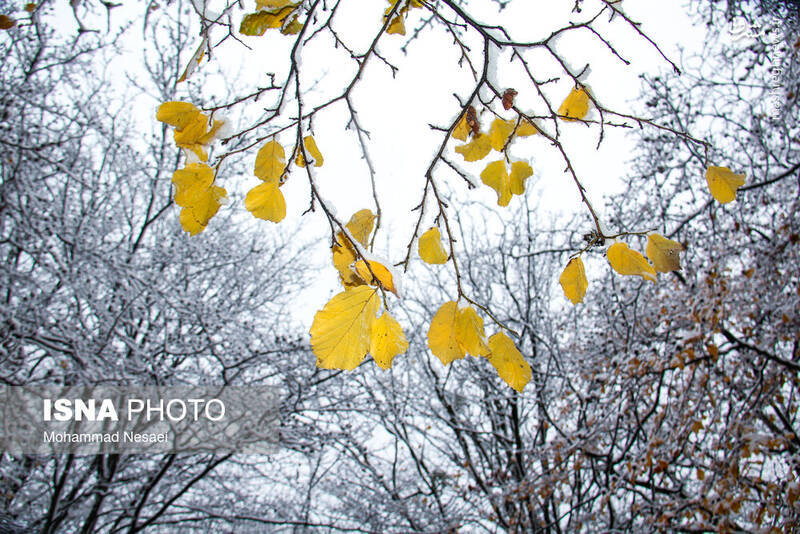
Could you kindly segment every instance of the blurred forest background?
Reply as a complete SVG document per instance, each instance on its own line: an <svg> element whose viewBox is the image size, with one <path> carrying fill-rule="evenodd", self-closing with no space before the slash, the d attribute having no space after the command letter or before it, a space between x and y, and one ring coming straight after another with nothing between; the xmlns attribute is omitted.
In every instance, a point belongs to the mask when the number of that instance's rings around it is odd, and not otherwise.
<svg viewBox="0 0 800 534"><path fill-rule="evenodd" d="M569 255L581 246L585 214L555 218L530 193L503 215L457 219L463 285L520 335L517 345L532 368L533 379L521 395L511 389L485 363L471 357L444 368L426 347L425 332L451 281L422 266L396 311L409 337L410 347L388 372L366 364L349 373L318 370L308 344L307 328L285 318L317 269L301 256L316 238L289 227L261 226L221 209L215 229L190 239L179 227L169 181L180 160L169 130L120 101L119 95L154 106L177 97L184 55L197 38L189 29L196 6L184 0L139 5L139 17L120 25L111 2L82 0L65 7L79 29L67 35L46 16L59 0L31 6L0 0L6 28L0 31L0 378L5 385L99 383L184 383L268 384L281 387L281 450L273 455L0 456L0 513L9 532L500 532L790 532L800 528L800 107L800 38L796 2L694 1L685 6L704 38L702 50L685 49L680 74L668 71L642 77L641 113L708 142L711 157L748 176L734 203L721 205L711 200L702 179L708 157L680 137L648 129L630 131L636 146L622 192L608 197L605 213L619 231L651 228L684 244L683 269L654 285L598 270L583 305L568 306L556 281ZM131 32L147 43L134 57L147 75L121 81L108 73L122 39ZM231 158L227 164L245 174L246 161ZM100 28L84 22L89 16L108 20Z"/></svg>

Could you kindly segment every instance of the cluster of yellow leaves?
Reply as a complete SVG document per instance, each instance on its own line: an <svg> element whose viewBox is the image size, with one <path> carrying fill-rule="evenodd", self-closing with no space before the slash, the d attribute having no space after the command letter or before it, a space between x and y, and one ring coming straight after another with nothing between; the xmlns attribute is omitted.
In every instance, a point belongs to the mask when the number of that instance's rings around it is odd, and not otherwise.
<svg viewBox="0 0 800 534"><path fill-rule="evenodd" d="M473 134L471 141L455 147L455 151L463 156L464 160L470 162L479 161L488 155L491 151L504 152L515 137L525 137L539 133L533 124L526 120L517 121L498 118L494 120L487 135L480 132L474 133L468 123L465 113L453 129L452 137L466 142L469 134ZM513 161L509 172L505 160L498 160L487 164L481 174L483 183L495 190L498 196L498 205L507 207L513 195L520 195L524 193L525 187L525 180L533 174L532 169L528 163L523 161Z"/></svg>
<svg viewBox="0 0 800 534"><path fill-rule="evenodd" d="M513 195L523 195L525 188L525 180L533 174L532 169L528 163L523 161L516 161L511 164L511 171L509 174L505 160L500 160L489 163L481 174L481 178L483 183L495 190L498 196L498 205L507 207Z"/></svg>
<svg viewBox="0 0 800 534"><path fill-rule="evenodd" d="M613 270L621 275L632 276L640 276L644 279L655 283L657 279L657 272L669 272L681 269L680 263L679 252L683 250L682 244L654 233L648 236L646 253L652 264L639 252L631 249L625 243L617 242L608 247L606 253L608 261ZM561 275L559 281L565 295L574 305L582 301L588 287L588 283L585 273L584 265L579 255L569 261Z"/></svg>
<svg viewBox="0 0 800 534"><path fill-rule="evenodd" d="M607 250L607 259L614 271L621 275L638 276L655 283L658 273L675 271L681 269L679 254L683 249L682 244L654 233L648 236L646 254L650 262L640 253L629 248L626 244L619 242L612 244ZM729 168L710 166L705 173L710 193L717 201L724 204L734 200L738 188L745 184L745 174L734 174ZM561 275L559 280L565 295L574 305L583 300L588 284L582 259L578 256L570 260ZM574 99L569 105L566 100L559 114L570 115L564 111L575 110L578 101Z"/></svg>
<svg viewBox="0 0 800 534"><path fill-rule="evenodd" d="M192 235L196 235L203 231L218 210L227 193L225 189L214 185L215 177L214 172L208 165L201 163L192 163L174 172L172 181L175 187L175 203L183 208L180 213L180 222L184 230ZM177 146L193 154L201 161L208 161L207 148L218 134L224 122L216 119L212 121L191 103L171 101L160 104L156 114L157 120L174 127L174 139Z"/></svg>
<svg viewBox="0 0 800 534"><path fill-rule="evenodd" d="M279 29L283 35L298 34L304 25L298 21L298 8L302 2L293 2L289 0L256 0L257 11L244 16L241 22L239 31L244 35L253 36L260 36L270 29Z"/></svg>
<svg viewBox="0 0 800 534"><path fill-rule="evenodd" d="M422 0L407 0L405 4L397 11L395 16L389 24L386 30L388 34L394 34L405 35L406 31L405 27L404 20L411 8L420 8L424 6ZM384 17L388 17L391 12L397 3L404 0L389 0L389 7L386 9Z"/></svg>
<svg viewBox="0 0 800 534"><path fill-rule="evenodd" d="M195 154L200 161L208 161L207 149L217 136L225 121L214 119L211 123L208 117L192 104L187 102L171 101L160 104L156 116L157 120L175 127L174 139L177 146Z"/></svg>
<svg viewBox="0 0 800 534"><path fill-rule="evenodd" d="M532 375L530 366L514 345L513 341L503 332L496 333L487 340L485 334L483 320L471 306L460 308L456 301L448 301L441 306L433 318L427 335L428 345L432 352L445 366L468 355L487 358L497 371L499 376L510 386L521 393Z"/></svg>
<svg viewBox="0 0 800 534"><path fill-rule="evenodd" d="M345 290L335 296L316 314L310 331L312 349L317 358L317 366L322 368L351 370L358 366L369 351L377 364L384 369L390 368L394 357L406 351L408 343L400 325L387 311L377 318L381 301L380 288L397 294L396 282L392 270L380 262L372 259L356 259L364 254L365 248L373 229L375 217L369 209L357 211L345 226L345 231L339 231L336 236L336 244L332 247L333 261Z"/></svg>
<svg viewBox="0 0 800 534"><path fill-rule="evenodd" d="M201 163L192 163L181 169L176 170L173 175L172 182L175 187L175 193L174 200L177 205L182 207L180 214L180 222L184 230L192 235L196 235L203 231L212 217L216 214L221 204L221 199L227 197L227 193L225 189L214 185L215 176L213 171L208 165Z"/></svg>
<svg viewBox="0 0 800 534"><path fill-rule="evenodd" d="M369 352L380 367L384 369L390 368L394 357L406 351L409 345L399 324L386 310L378 319L377 314L380 307L380 297L377 289L367 286L358 286L346 290L336 295L316 314L310 330L312 349L317 358L317 366L321 368L351 370L357 367Z"/></svg>
<svg viewBox="0 0 800 534"><path fill-rule="evenodd" d="M286 167L286 158L284 148L275 140L265 143L257 154L253 173L263 182L248 191L245 200L245 208L256 217L277 223L284 219L286 212L285 198L279 188L282 184L281 180Z"/></svg>
<svg viewBox="0 0 800 534"><path fill-rule="evenodd" d="M397 295L398 291L392 271L379 261L372 259L356 261L359 255L356 246L362 251L360 255L364 255L364 247L366 247L374 226L375 216L370 210L364 209L355 213L345 226L346 232L340 230L336 235L336 244L331 248L333 264L339 274L340 280L345 289L365 285L379 286Z"/></svg>
<svg viewBox="0 0 800 534"><path fill-rule="evenodd" d="M280 189L284 182L283 179L287 166L285 149L276 140L271 140L263 145L257 154L253 174L263 182L248 191L245 200L245 208L256 217L277 223L284 219L286 214L286 205L284 196ZM308 155L313 158L313 162L316 167L322 166L323 158L312 135L304 138L305 149ZM298 149L295 164L301 167L305 167L302 151Z"/></svg>

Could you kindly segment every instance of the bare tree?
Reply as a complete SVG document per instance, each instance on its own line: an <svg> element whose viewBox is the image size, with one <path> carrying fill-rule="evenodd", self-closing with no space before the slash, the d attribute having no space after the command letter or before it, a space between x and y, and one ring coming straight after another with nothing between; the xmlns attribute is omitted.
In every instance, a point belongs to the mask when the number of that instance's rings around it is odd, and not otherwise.
<svg viewBox="0 0 800 534"><path fill-rule="evenodd" d="M310 380L304 344L285 314L307 271L294 259L302 247L286 233L248 233L249 222L229 211L218 231L193 240L181 232L173 206L170 180L179 160L167 130L159 128L145 145L128 102L143 95L135 88L120 87L107 65L130 28L114 26L109 31L88 31L91 12L101 5L75 6L83 31L68 35L49 24L46 4L40 7L2 37L2 148L0 195L0 237L2 304L0 308L0 376L5 385L70 384L263 384L288 390L283 410L288 426ZM251 513L265 517L275 502L252 491L253 458L224 455L128 455L17 457L3 454L0 464L2 475L2 507L28 528L42 532L168 531L177 527L207 531L215 522ZM162 96L173 92L178 75L177 54L187 37L187 4L179 3L152 17L144 29L146 37L171 44L145 53L152 80L136 79L142 88ZM286 426L286 447L301 447L304 433ZM238 481L234 507L225 488L235 473Z"/></svg>

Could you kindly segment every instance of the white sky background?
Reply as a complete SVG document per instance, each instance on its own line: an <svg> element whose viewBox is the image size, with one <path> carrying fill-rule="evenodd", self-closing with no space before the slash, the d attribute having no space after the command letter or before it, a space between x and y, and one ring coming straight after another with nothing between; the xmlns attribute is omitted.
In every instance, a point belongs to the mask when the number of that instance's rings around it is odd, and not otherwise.
<svg viewBox="0 0 800 534"><path fill-rule="evenodd" d="M409 211L421 201L425 172L445 133L430 129L429 124L447 128L461 108L452 93L466 97L475 85L469 70L457 66L459 51L441 27L428 28L402 52L403 47L425 14L424 9L412 9L406 21L407 36L385 35L380 40L378 51L399 69L396 78L382 62L372 58L352 99L363 127L371 132L369 151L377 172L377 185L383 211L382 233L376 240L376 253L394 263L402 260L418 213ZM644 110L639 100L639 74L663 72L671 69L654 48L619 18L609 24L604 16L597 28L632 65L626 67L595 37L586 31L569 31L555 46L576 73L588 62L591 70L582 79L605 107L629 114ZM313 133L326 162L315 173L318 186L343 223L358 209L374 207L368 174L354 131L344 129L349 117L343 102L320 113L313 121ZM288 67L287 54L295 36L283 36L273 29L261 37L242 37L252 51L230 39L215 50L211 63L203 61L191 81L203 84L205 96L219 95L225 79L243 96L265 81L265 72L274 72L277 80L284 80ZM602 208L604 195L613 194L626 174L633 144L623 129L607 128L603 144L597 149L599 127L562 123L562 141L597 210ZM282 189L287 201L287 218L279 224L288 228L302 224L302 235L315 243L310 261L325 265L316 279L310 281L295 319L308 329L315 313L340 288L335 270L330 265L329 226L321 210L301 217L309 205L309 189L305 173L294 171ZM479 21L504 25L513 38L522 41L538 41L570 21L581 22L596 13L597 2L585 0L582 14L572 13L573 0L550 1L516 0L500 12L494 2L473 0L467 9ZM559 155L541 135L514 142L510 150L511 158L529 160L535 175L528 180L526 190L555 213L586 211ZM680 65L681 49L698 50L704 29L692 27L682 3L651 0L625 0L619 5L670 58ZM304 86L314 86L305 96L307 106L340 93L355 72L356 65L342 48L334 49L329 38L321 38L303 50L301 75ZM336 16L335 29L353 50L364 51L382 23L386 0L345 0ZM458 208L458 199L471 199L496 208L496 193L481 183L479 175L486 163L502 157L495 151L478 163L467 163L451 149L457 144L451 141L445 154L471 177L479 187L468 192L463 180L440 163L436 181L453 199L451 210ZM134 24L123 41L125 60L110 64L121 83L141 70L141 24ZM521 80L519 68L500 68L493 78L499 88L513 87L519 91L516 102L519 107L542 115L533 87ZM244 194L259 181L254 177L227 174L224 164L217 180L232 196L227 208L249 216L244 207ZM232 113L234 132L246 127L259 116L259 108L271 104L277 92L271 92L243 116ZM153 108L159 103L140 100L141 114L137 114L143 133L157 128ZM558 83L549 84L548 95L556 108L574 85L563 75ZM66 0L54 3L56 18L67 32L75 30ZM531 65L540 80L558 74L540 56L531 56ZM145 5L134 2L112 12L114 17L142 17ZM483 43L472 34L473 60L480 66ZM253 231L274 231L275 224L253 219ZM437 208L429 202L422 230L430 227ZM277 138L291 152L295 134L292 130ZM483 132L487 130L492 117L487 112L481 116ZM181 54L185 65L199 40ZM254 11L254 1L244 0L246 12ZM236 25L244 12L233 10ZM209 0L209 9L221 10L214 1ZM215 231L214 219L205 232ZM254 161L257 147L251 151L250 162ZM588 118L599 118L593 109ZM294 101L286 109L296 110Z"/></svg>

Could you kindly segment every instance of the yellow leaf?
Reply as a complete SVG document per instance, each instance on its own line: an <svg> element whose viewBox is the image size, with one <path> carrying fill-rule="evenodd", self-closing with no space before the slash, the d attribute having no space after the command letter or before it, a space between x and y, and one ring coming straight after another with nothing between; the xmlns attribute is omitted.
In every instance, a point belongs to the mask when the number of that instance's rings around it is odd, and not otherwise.
<svg viewBox="0 0 800 534"><path fill-rule="evenodd" d="M173 175L172 182L176 188L174 200L177 205L184 207L189 207L194 203L197 196L210 187L214 180L214 171L207 165L199 163L194 163L186 166L185 168L176 170Z"/></svg>
<svg viewBox="0 0 800 534"><path fill-rule="evenodd" d="M455 147L455 151L463 156L466 161L471 162L481 160L487 155L488 155L492 148L490 139L488 135L478 133L469 143Z"/></svg>
<svg viewBox="0 0 800 534"><path fill-rule="evenodd" d="M203 113L197 113L192 116L192 120L187 122L183 127L176 127L174 134L175 143L180 147L198 144L201 138L206 134L208 127L208 119Z"/></svg>
<svg viewBox="0 0 800 534"><path fill-rule="evenodd" d="M529 164L519 161L512 163L511 174L509 176L504 159L488 163L481 175L483 183L495 190L498 196L498 205L503 206L507 206L512 198L512 194L516 194L520 195L524 193L524 183L526 179L532 175L532 170Z"/></svg>
<svg viewBox="0 0 800 534"><path fill-rule="evenodd" d="M497 151L502 151L504 148L511 134L514 129L515 123L514 121L506 121L496 117L491 126L489 132L490 144L493 149Z"/></svg>
<svg viewBox="0 0 800 534"><path fill-rule="evenodd" d="M296 15L292 20L281 29L281 33L285 35L294 35L300 32L303 28L303 24L298 21L298 17Z"/></svg>
<svg viewBox="0 0 800 534"><path fill-rule="evenodd" d="M405 35L406 33L404 22L403 15L398 13L388 26L387 31L388 34L392 34Z"/></svg>
<svg viewBox="0 0 800 534"><path fill-rule="evenodd" d="M353 264L356 258L355 252L349 240L340 232L337 238L340 243L346 243L343 245L334 245L332 248L332 257L333 263L340 276L340 280L346 288L358 286L365 284L364 280L359 277L353 268Z"/></svg>
<svg viewBox="0 0 800 534"><path fill-rule="evenodd" d="M369 209L362 209L354 214L346 225L346 227L352 236L364 246L366 246L374 225L375 216Z"/></svg>
<svg viewBox="0 0 800 534"><path fill-rule="evenodd" d="M651 260L657 272L669 272L681 269L680 262L679 252L683 250L683 244L666 238L657 234L650 234L648 237L648 242L646 250L647 257Z"/></svg>
<svg viewBox="0 0 800 534"><path fill-rule="evenodd" d="M384 312L381 316L373 322L370 337L369 351L378 366L383 369L387 369L391 368L394 357L405 352L409 345L401 326L388 312Z"/></svg>
<svg viewBox="0 0 800 534"><path fill-rule="evenodd" d="M504 160L497 160L499 161L490 162L485 168L480 175L483 183L495 190L498 196L497 203L501 206L507 206L512 196L510 188L510 178L507 171L506 165Z"/></svg>
<svg viewBox="0 0 800 534"><path fill-rule="evenodd" d="M264 34L266 30L270 29L281 28L284 22L294 10L296 6L295 4L287 4L287 6L279 10L275 11L262 10L245 15L242 20L239 31L244 35L253 36L259 36Z"/></svg>
<svg viewBox="0 0 800 534"><path fill-rule="evenodd" d="M179 83L183 82L191 76L201 62L205 54L206 49L208 45L207 37L202 40L202 41L188 62L183 72L176 82Z"/></svg>
<svg viewBox="0 0 800 534"><path fill-rule="evenodd" d="M511 164L510 183L510 189L512 194L520 195L524 194L525 188L525 180L530 177L533 173L532 169L528 163L523 161L516 161Z"/></svg>
<svg viewBox="0 0 800 534"><path fill-rule="evenodd" d="M170 101L160 105L157 111L156 119L172 126L180 130L184 128L195 121L200 114L200 110L192 104L187 102Z"/></svg>
<svg viewBox="0 0 800 534"><path fill-rule="evenodd" d="M432 227L420 236L418 243L419 254L422 260L430 264L442 264L446 263L448 259L448 255L441 241L440 230L436 227Z"/></svg>
<svg viewBox="0 0 800 534"><path fill-rule="evenodd" d="M351 370L358 366L365 356L369 348L372 329L380 303L380 298L377 294L377 290L366 286L361 286L336 294L315 316L310 331L312 349L317 358L317 366L321 368Z"/></svg>
<svg viewBox="0 0 800 534"><path fill-rule="evenodd" d="M726 167L722 167L710 166L706 172L706 177L709 189L713 197L719 202L724 204L734 201L738 188L745 184L745 174L736 174Z"/></svg>
<svg viewBox="0 0 800 534"><path fill-rule="evenodd" d="M199 223L193 216L189 208L182 208L179 217L179 221L184 231L188 232L192 237L202 232L206 226Z"/></svg>
<svg viewBox="0 0 800 534"><path fill-rule="evenodd" d="M311 157L315 167L322 167L324 159L317 146L313 136L306 136L304 139L304 147L310 157ZM303 157L302 152L298 149L295 164L301 167L305 167L305 161Z"/></svg>
<svg viewBox="0 0 800 534"><path fill-rule="evenodd" d="M277 223L284 219L286 214L286 209L285 198L280 190L278 182L264 182L251 189L247 194L245 200L245 206L248 211L252 213L255 217Z"/></svg>
<svg viewBox="0 0 800 534"><path fill-rule="evenodd" d="M582 301L588 287L588 282L585 274L584 265L580 256L570 260L560 277L559 280L565 295L574 305Z"/></svg>
<svg viewBox="0 0 800 534"><path fill-rule="evenodd" d="M266 182L278 182L283 174L286 167L285 152L283 148L278 142L273 140L268 142L258 151L255 163L254 173L256 177Z"/></svg>
<svg viewBox="0 0 800 534"><path fill-rule="evenodd" d="M198 160L203 161L208 161L208 154L203 145L197 144L191 144L189 145L180 146L186 151L189 151L195 154Z"/></svg>
<svg viewBox="0 0 800 534"><path fill-rule="evenodd" d="M515 136L520 137L525 137L537 134L539 130L529 121L524 118L519 125L515 133Z"/></svg>
<svg viewBox="0 0 800 534"><path fill-rule="evenodd" d="M208 158L205 149L213 140L224 124L224 121L214 120L211 128L209 130L208 117L202 113L198 113L182 128L176 128L174 135L175 142L178 147L193 151L201 161L206 161Z"/></svg>
<svg viewBox="0 0 800 534"><path fill-rule="evenodd" d="M563 120L570 121L570 120L583 119L587 114L589 109L590 101L588 93L586 89L582 87L580 88L573 88L561 105L559 109L558 114L562 116Z"/></svg>
<svg viewBox="0 0 800 534"><path fill-rule="evenodd" d="M217 212L221 204L220 199L227 196L225 189L213 185L214 179L213 170L205 164L195 163L187 165L184 169L179 169L174 172L172 181L176 188L174 200L177 205L183 207L180 214L180 221L183 228L192 235L200 233Z"/></svg>
<svg viewBox="0 0 800 534"><path fill-rule="evenodd" d="M377 285L378 280L382 287L398 296L392 273L386 266L372 259L368 263L363 260L359 260L355 265L356 273L365 281L370 285Z"/></svg>
<svg viewBox="0 0 800 534"><path fill-rule="evenodd" d="M37 4L35 3L27 3L24 7L25 11L29 12L30 13L36 10Z"/></svg>
<svg viewBox="0 0 800 534"><path fill-rule="evenodd" d="M607 251L607 257L610 264L617 273L623 275L637 275L642 276L645 280L649 280L655 283L657 278L656 272L643 256L638 252L630 249L625 243L618 242L610 246Z"/></svg>
<svg viewBox="0 0 800 534"><path fill-rule="evenodd" d="M456 318L456 338L463 351L475 356L486 356L489 352L489 348L487 344L484 329L483 320L472 307L468 306L458 310Z"/></svg>
<svg viewBox="0 0 800 534"><path fill-rule="evenodd" d="M524 388L530 381L532 377L532 372L528 363L516 347L511 339L504 332L498 332L490 337L488 341L490 352L487 358L496 370L501 379L518 392L522 393Z"/></svg>
<svg viewBox="0 0 800 534"><path fill-rule="evenodd" d="M227 196L226 189L219 187L213 186L207 188L193 198L192 204L182 209L180 215L180 221L183 228L193 236L203 231L212 217L216 214L221 204L220 199Z"/></svg>
<svg viewBox="0 0 800 534"><path fill-rule="evenodd" d="M207 145L211 143L217 136L223 127L225 122L222 120L214 119L211 128L207 129L209 130L199 138L198 143L203 145Z"/></svg>
<svg viewBox="0 0 800 534"><path fill-rule="evenodd" d="M196 197L194 203L188 208L184 208L190 210L192 215L201 225L206 226L210 220L217 212L221 204L220 199L227 196L226 189L219 187L213 186L208 188L201 194Z"/></svg>
<svg viewBox="0 0 800 534"><path fill-rule="evenodd" d="M466 119L466 113L461 116L461 118L453 130L452 137L459 140L466 142L468 136L471 131Z"/></svg>
<svg viewBox="0 0 800 534"><path fill-rule="evenodd" d="M462 359L465 355L464 350L459 343L456 337L456 326L458 311L458 306L456 302L452 301L448 301L441 306L433 318L427 335L428 345L434 355L438 357L444 365L446 365L457 359Z"/></svg>
<svg viewBox="0 0 800 534"><path fill-rule="evenodd" d="M338 244L332 247L332 257L334 266L339 273L342 284L346 287L352 287L362 285L366 282L352 268L357 256L353 245L343 232L338 232L336 238ZM346 225L347 229L356 240L365 246L372 231L375 219L375 215L368 209L362 209L354 214Z"/></svg>

